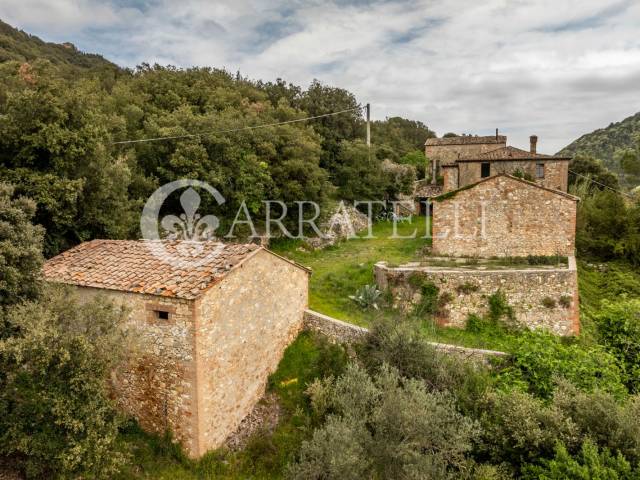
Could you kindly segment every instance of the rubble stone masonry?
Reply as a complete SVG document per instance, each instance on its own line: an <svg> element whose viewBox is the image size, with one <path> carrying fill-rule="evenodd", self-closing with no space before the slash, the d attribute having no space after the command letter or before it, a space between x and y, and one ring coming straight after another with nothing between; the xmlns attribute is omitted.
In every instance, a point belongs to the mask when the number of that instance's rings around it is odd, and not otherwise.
<svg viewBox="0 0 640 480"><path fill-rule="evenodd" d="M574 255L577 198L565 193L542 188L531 183L505 175L492 177L468 187L435 198L433 208L432 247L433 255L476 257L526 256L530 255L547 256L557 255L568 256Z"/></svg>
<svg viewBox="0 0 640 480"><path fill-rule="evenodd" d="M114 378L114 397L124 412L136 418L144 430L160 433L170 430L191 457L197 457L209 450L221 446L262 396L269 374L275 371L285 349L301 329L308 298L308 271L264 249L256 251L194 300L80 286L76 287L81 299L88 300L97 294L127 308L137 341L133 361L123 372ZM157 311L168 312L168 319L160 318Z"/></svg>
<svg viewBox="0 0 640 480"><path fill-rule="evenodd" d="M393 268L382 262L375 265L374 270L377 286L384 291L388 289L391 294L395 308L408 310L421 301L421 295L417 286L416 277L422 282L430 282L438 287L440 298L446 299L435 319L442 326L464 327L470 314L485 315L488 311L488 298L499 290L505 295L508 305L512 307L516 324L533 329L545 329L560 335L578 334L580 329L577 275L575 258L570 256L568 266L557 267L487 269L445 268L410 265Z"/></svg>
<svg viewBox="0 0 640 480"><path fill-rule="evenodd" d="M509 174L513 174L517 171L527 174L532 178L535 183L548 188L566 192L568 187L568 168L569 162L564 160L551 160L539 159L537 160L516 160L508 161L502 160L490 162L491 176L498 175L504 173ZM457 163L458 171L457 185L454 186L445 184L444 192L471 184L481 180L481 166L482 162L467 162L463 161ZM544 178L536 178L536 164L541 163L544 167Z"/></svg>
<svg viewBox="0 0 640 480"><path fill-rule="evenodd" d="M285 349L302 328L303 316L308 300L308 272L266 250L261 251L229 273L222 282L214 286L197 302L196 351L198 386L198 455L221 445L229 434L233 432L263 394L269 374L275 371Z"/></svg>

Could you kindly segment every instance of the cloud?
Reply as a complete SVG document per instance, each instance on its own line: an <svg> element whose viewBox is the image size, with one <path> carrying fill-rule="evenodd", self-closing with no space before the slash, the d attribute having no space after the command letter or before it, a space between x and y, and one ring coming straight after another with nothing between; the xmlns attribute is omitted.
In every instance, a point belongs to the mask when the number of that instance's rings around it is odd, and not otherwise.
<svg viewBox="0 0 640 480"><path fill-rule="evenodd" d="M335 1L308 0L286 1L130 0L2 0L0 18L51 41L72 41L82 50L100 53L120 64L132 67L141 62L169 63L180 66L204 65L239 70L250 77L272 80L278 77L306 86L313 78L352 90L362 103L372 102L374 118L399 115L423 121L438 132L492 133L498 126L516 146L526 146L531 132L540 135L540 151L554 152L582 134L639 111L637 87L640 76L640 38L636 33L640 18L640 4L627 0L604 5L600 0L534 0L477 2L473 0Z"/></svg>

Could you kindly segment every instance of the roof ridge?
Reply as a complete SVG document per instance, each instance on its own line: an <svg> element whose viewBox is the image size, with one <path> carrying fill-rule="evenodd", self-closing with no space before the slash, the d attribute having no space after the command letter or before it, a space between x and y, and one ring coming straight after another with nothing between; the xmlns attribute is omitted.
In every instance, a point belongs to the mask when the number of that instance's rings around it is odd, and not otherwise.
<svg viewBox="0 0 640 480"><path fill-rule="evenodd" d="M554 193L568 198L575 201L580 201L580 198L576 196L563 191L543 186L531 181L505 173L501 173L484 178L483 178L475 182L444 193L432 199L438 201L439 197L442 201L447 198L441 198L450 194L454 194L460 191L470 189L482 183L501 177L506 177L534 187Z"/></svg>

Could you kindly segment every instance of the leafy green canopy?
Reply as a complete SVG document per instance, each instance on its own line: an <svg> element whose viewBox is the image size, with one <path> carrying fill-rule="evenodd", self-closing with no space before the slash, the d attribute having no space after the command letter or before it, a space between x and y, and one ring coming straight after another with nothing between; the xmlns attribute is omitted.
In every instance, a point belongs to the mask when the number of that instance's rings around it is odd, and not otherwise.
<svg viewBox="0 0 640 480"><path fill-rule="evenodd" d="M124 459L117 446L118 427L121 421L107 390L108 375L120 364L127 341L126 333L121 327L124 312L101 300L81 304L65 289L47 291L42 301L28 302L10 309L7 320L17 334L0 341L0 455L14 457L29 478L108 478L118 470Z"/></svg>
<svg viewBox="0 0 640 480"><path fill-rule="evenodd" d="M27 64L11 60L0 65L0 178L15 184L18 192L34 199L38 206L35 221L46 228L45 255L51 255L90 238L135 238L139 236L137 223L142 204L159 185L184 177L205 181L220 191L227 201L219 208L208 195L203 195L202 210L215 211L223 223L221 231L230 225L243 201L254 219L264 218L266 199L281 200L291 207L297 199L322 203L335 196L346 199L385 199L410 190L415 174L407 170L399 181L398 168L383 168L383 159L397 160L417 148L431 133L424 125L396 118L376 123L371 151L364 144L364 120L358 110L310 121L228 133L210 133L186 139L115 145L116 141L220 131L296 119L356 108L358 104L350 92L314 81L307 90L282 82L254 82L221 70L206 68L181 69L144 65L131 72L121 72L116 76L97 70L78 70L73 78L63 75L62 67L40 59ZM177 198L169 198L167 210L178 210Z"/></svg>

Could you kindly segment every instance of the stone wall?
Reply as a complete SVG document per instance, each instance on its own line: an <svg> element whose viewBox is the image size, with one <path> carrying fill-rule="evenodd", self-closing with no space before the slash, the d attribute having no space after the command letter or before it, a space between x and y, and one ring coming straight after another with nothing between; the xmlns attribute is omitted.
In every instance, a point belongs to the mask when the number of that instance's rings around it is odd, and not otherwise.
<svg viewBox="0 0 640 480"><path fill-rule="evenodd" d="M448 166L442 169L443 175L443 192L447 192L458 188L458 168L457 164Z"/></svg>
<svg viewBox="0 0 640 480"><path fill-rule="evenodd" d="M312 310L306 310L304 317L304 328L309 331L313 331L323 335L333 342L344 344L351 344L360 341L369 331L368 329L335 319L331 317ZM433 347L440 352L459 356L464 358L485 360L490 357L503 356L507 353L491 350L470 348L440 343L430 342Z"/></svg>
<svg viewBox="0 0 640 480"><path fill-rule="evenodd" d="M211 288L198 302L198 318L196 342L197 374L199 389L198 406L199 428L198 454L221 445L252 409L264 392L268 376L276 369L285 349L294 338L302 327L303 315L308 299L308 272L280 258L271 252L261 250L227 274L223 281Z"/></svg>
<svg viewBox="0 0 640 480"><path fill-rule="evenodd" d="M561 160L516 160L508 161L502 160L489 162L491 165L491 176L498 175L503 173L512 174L518 170L529 175L535 183L545 187L566 192L568 187L568 167L569 161ZM481 180L481 166L482 162L470 162L462 161L458 163L458 172L459 178L456 187L447 188L446 182L444 192L465 186ZM544 163L544 178L540 179L536 178L536 163Z"/></svg>
<svg viewBox="0 0 640 480"><path fill-rule="evenodd" d="M448 198L445 194L435 200L433 205L432 248L434 255L481 257L491 257L539 255L544 256L557 255L570 256L574 254L576 211L577 198L569 195L538 187L528 182L504 175L489 178L467 189L461 189Z"/></svg>
<svg viewBox="0 0 640 480"><path fill-rule="evenodd" d="M129 310L129 323L136 333L136 347L133 362L120 374L114 378L115 397L120 408L126 413L136 418L144 429L151 432L162 433L169 429L190 454L196 451L197 418L196 395L196 372L194 358L194 301L86 287L75 287L81 300L89 300L97 295L106 297L117 305L123 305ZM154 310L169 311L168 321L157 318Z"/></svg>
<svg viewBox="0 0 640 480"><path fill-rule="evenodd" d="M440 145L425 145L425 156L431 161L436 160L439 165L449 164L455 162L458 158L479 155L499 148L506 147L506 137L500 137L501 141L504 138L504 142L497 142L492 138L491 143L474 143L462 144Z"/></svg>
<svg viewBox="0 0 640 480"><path fill-rule="evenodd" d="M579 311L577 273L575 259L571 256L567 267L514 268L494 269L452 268L430 267L415 265L393 268L387 266L385 262L375 264L374 271L377 285L380 290L390 290L395 307L405 310L413 308L421 299L419 284L430 282L438 287L440 297L448 300L442 307L436 317L439 325L464 328L469 314L485 315L488 311L488 298L500 290L506 297L507 302L513 309L516 323L533 329L543 328L561 335L570 335L579 333ZM551 299L556 305L550 306Z"/></svg>

